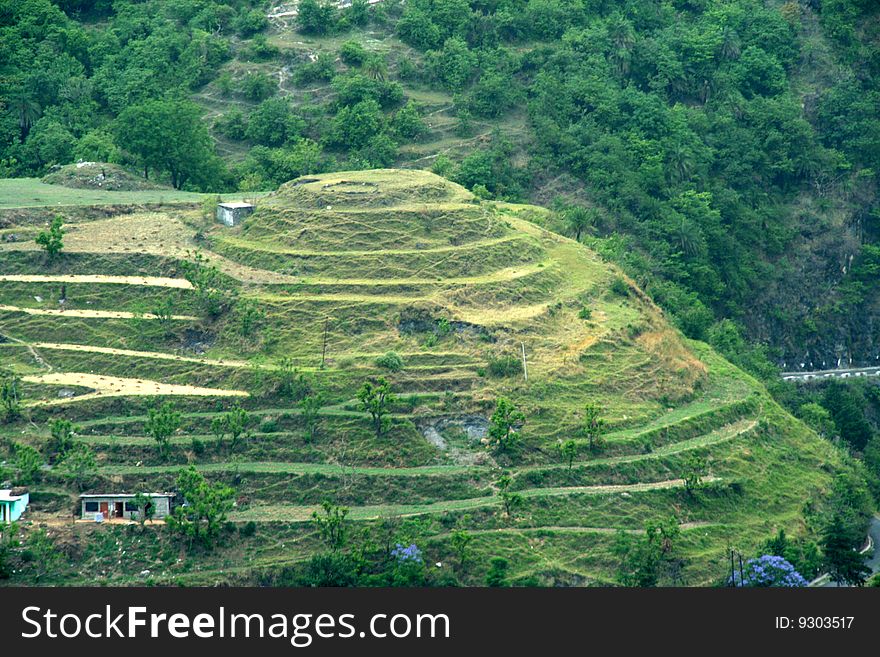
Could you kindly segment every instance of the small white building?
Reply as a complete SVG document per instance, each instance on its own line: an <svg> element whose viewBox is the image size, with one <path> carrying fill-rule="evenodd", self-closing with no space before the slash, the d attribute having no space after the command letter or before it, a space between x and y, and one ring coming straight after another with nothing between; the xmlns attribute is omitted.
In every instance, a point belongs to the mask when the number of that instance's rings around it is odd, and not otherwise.
<svg viewBox="0 0 880 657"><path fill-rule="evenodd" d="M250 215L254 211L255 207L253 204L244 202L224 202L217 205L217 221L227 226L232 227L240 224L246 216Z"/></svg>

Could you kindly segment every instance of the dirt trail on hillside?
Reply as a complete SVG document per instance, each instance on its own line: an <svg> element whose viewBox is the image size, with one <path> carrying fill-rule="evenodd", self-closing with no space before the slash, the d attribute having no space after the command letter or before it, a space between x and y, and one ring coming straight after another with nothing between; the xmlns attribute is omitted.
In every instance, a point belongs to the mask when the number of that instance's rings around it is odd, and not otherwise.
<svg viewBox="0 0 880 657"><path fill-rule="evenodd" d="M349 517L354 520L363 520L376 519L393 515L403 517L472 509L490 506L499 506L500 502L497 496L445 501L431 504L399 505L384 505L351 507ZM655 482L623 485L608 485L528 489L516 491L524 497L538 497L561 496L574 494L603 495L622 493L642 492L684 487L684 479L674 479ZM252 520L257 521L306 521L311 518L311 514L320 509L314 506L272 505L259 506L255 505L248 510L232 514L231 519L238 521ZM717 478L709 477L703 480L707 482L717 481Z"/></svg>
<svg viewBox="0 0 880 657"><path fill-rule="evenodd" d="M150 313L146 313L137 315L135 313L123 311L110 311L79 309L53 309L33 308L5 305L0 305L0 311L19 312L32 315L65 316L83 318L118 319L132 319L137 318L151 320L159 318L155 315ZM185 315L172 315L170 319L185 321L197 321L198 317Z"/></svg>
<svg viewBox="0 0 880 657"><path fill-rule="evenodd" d="M248 361L233 360L211 359L185 356L164 352L141 351L88 345L44 342L36 342L31 345L36 348L96 353L144 358L185 362L214 366L238 368L252 365Z"/></svg>
<svg viewBox="0 0 880 657"><path fill-rule="evenodd" d="M185 279L161 277L117 276L96 274L92 275L78 275L74 274L58 275L0 275L0 281L17 282L78 283L117 284L184 289L192 289L192 284Z"/></svg>
<svg viewBox="0 0 880 657"><path fill-rule="evenodd" d="M110 396L187 395L194 396L249 396L246 391L208 388L194 386L162 383L156 381L99 375L77 372L56 372L47 374L23 376L23 381L32 383L65 386L83 387L93 389L94 393L42 402L49 404L58 404Z"/></svg>

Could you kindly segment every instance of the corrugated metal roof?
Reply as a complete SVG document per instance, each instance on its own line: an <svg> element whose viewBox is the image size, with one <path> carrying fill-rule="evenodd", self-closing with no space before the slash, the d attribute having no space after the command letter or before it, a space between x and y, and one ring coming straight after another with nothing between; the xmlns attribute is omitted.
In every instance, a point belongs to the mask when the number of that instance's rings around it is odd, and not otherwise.
<svg viewBox="0 0 880 657"><path fill-rule="evenodd" d="M125 498L134 498L138 494L124 493L120 493L116 494L112 493L106 494L80 494L79 498L114 498L118 499ZM145 496L150 497L175 497L176 493L167 493L144 493Z"/></svg>

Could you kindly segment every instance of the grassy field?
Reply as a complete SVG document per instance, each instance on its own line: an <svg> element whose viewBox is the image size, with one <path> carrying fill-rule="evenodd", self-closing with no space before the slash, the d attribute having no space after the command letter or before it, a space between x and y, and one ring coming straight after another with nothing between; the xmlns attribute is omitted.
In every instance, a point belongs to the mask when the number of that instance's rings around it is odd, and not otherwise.
<svg viewBox="0 0 880 657"><path fill-rule="evenodd" d="M82 220L70 226L62 255L52 263L28 241L0 243L0 363L22 376L28 421L0 428L0 438L45 445L48 420L65 417L80 425L79 438L97 452L100 473L86 487L92 491L172 490L178 470L189 465L238 491L232 523L256 522L253 536L228 534L221 549L186 556L157 528L143 533L71 523L76 491L48 470L34 489L30 528L51 527L75 555L52 581L67 584L101 581L109 584L150 583L263 584L316 552L320 542L308 517L325 499L351 508L350 521L376 540L387 525L422 548L431 562L449 562L453 528L472 532L474 557L461 582L479 585L493 555L509 559L514 581L532 577L543 584L608 584L615 578L614 538L618 529L637 535L648 521L674 516L680 526L687 584L710 584L723 575L729 545L747 553L781 527L795 537L810 533L802 513L805 503L824 495L841 458L834 448L782 411L759 384L707 348L682 337L638 288L594 253L527 220L545 212L539 208L480 202L463 189L423 171L389 170L327 174L294 181L258 201L257 212L232 230L184 208ZM198 249L236 299L228 311L207 315L200 294L184 277L185 262ZM498 453L483 442L497 399L510 399L526 415L516 455ZM355 394L363 381L386 376L396 394L387 430L377 435L358 406ZM181 426L163 457L144 430L148 411L168 399L181 411ZM235 448L211 429L213 420L239 403L253 417L249 433ZM591 451L581 431L586 403L598 404L609 427L601 447ZM705 456L709 469L697 493L686 492L681 476L689 457ZM508 472L524 503L511 517L503 512L496 482ZM308 431L298 399L319 392L325 397L316 432ZM570 467L559 455L556 445L571 438L580 448ZM388 369L379 358L390 351L399 355L400 367ZM294 390L283 387L293 368ZM242 308L254 312L245 326Z"/></svg>
<svg viewBox="0 0 880 657"><path fill-rule="evenodd" d="M36 178L14 178L12 179L0 179L0 209L102 205L129 205L154 204L197 203L208 197L216 198L217 194L206 194L168 189L161 189L126 191L111 191L100 189L74 188L43 182ZM225 194L220 196L225 199L240 198L240 194Z"/></svg>

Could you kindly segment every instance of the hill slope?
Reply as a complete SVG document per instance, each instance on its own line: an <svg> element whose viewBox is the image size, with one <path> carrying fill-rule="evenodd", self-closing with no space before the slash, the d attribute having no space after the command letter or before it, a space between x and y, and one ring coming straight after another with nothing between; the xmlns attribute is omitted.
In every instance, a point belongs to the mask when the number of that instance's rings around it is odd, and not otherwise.
<svg viewBox="0 0 880 657"><path fill-rule="evenodd" d="M823 497L841 461L834 449L778 408L761 386L701 344L686 340L626 277L583 246L540 228L542 208L479 201L465 189L424 171L377 170L318 175L291 181L263 199L243 225L230 230L190 211L131 214L69 225L62 257L49 264L31 242L0 243L0 359L21 377L31 423L4 429L8 439L44 447L46 419L64 417L81 424L80 439L94 449L101 465L89 491L173 489L176 474L186 463L237 488L238 501L231 520L258 523L254 536L228 535L214 553L181 555L165 533L73 524L67 519L72 491L51 468L37 486L32 517L66 539L73 562L53 576L61 583L93 582L96 568L110 584L132 583L144 569L157 583L286 582L284 569L318 552L319 539L308 517L326 499L351 507L350 520L366 528L373 541L415 541L430 563L455 564L450 532L461 527L473 534L468 566L455 573L466 584L481 583L492 556L509 559L512 579L553 585L613 582L619 559L613 553L617 530L637 534L647 522L676 518L685 583L707 584L724 575L728 545L747 551L782 527L797 536L809 532L801 513L805 502ZM387 429L376 433L355 399L361 384L385 376L396 394ZM490 417L503 397L525 414L518 448L508 453L486 445ZM170 398L184 415L164 460L144 430L147 411ZM254 417L250 435L234 448L212 428L212 420L238 403ZM590 449L581 429L587 403L597 404L608 427L600 448ZM702 489L688 493L681 478L694 455L708 461ZM507 471L523 504L509 515L499 501L498 480ZM317 430L312 432L299 400L323 396ZM556 445L571 438L580 447L570 466L560 458ZM108 565L107 557L124 550L128 556ZM118 541L112 547L102 539L109 531Z"/></svg>

